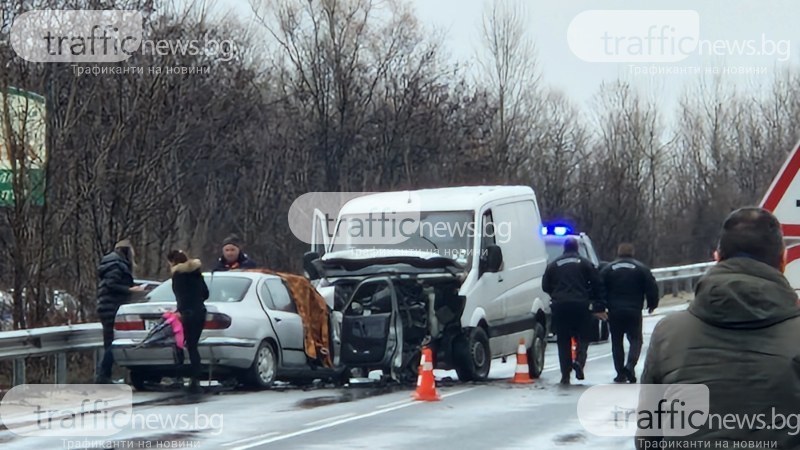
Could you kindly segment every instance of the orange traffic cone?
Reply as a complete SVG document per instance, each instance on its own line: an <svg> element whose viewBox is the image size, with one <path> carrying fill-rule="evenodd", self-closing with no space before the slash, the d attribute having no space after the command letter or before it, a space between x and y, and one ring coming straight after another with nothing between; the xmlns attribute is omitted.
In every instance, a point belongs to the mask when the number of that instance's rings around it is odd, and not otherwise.
<svg viewBox="0 0 800 450"><path fill-rule="evenodd" d="M519 344L517 356L517 360L515 374L512 380L512 383L519 384L529 384L534 382L530 376L529 367L527 359L527 352L524 338L521 338Z"/></svg>
<svg viewBox="0 0 800 450"><path fill-rule="evenodd" d="M422 401L439 401L441 398L436 388L433 370L432 351L427 347L423 347L420 365L420 372L418 379L416 391L413 396L415 400Z"/></svg>
<svg viewBox="0 0 800 450"><path fill-rule="evenodd" d="M575 337L571 337L571 351L572 361L576 361L577 359L577 349L578 345L577 340Z"/></svg>

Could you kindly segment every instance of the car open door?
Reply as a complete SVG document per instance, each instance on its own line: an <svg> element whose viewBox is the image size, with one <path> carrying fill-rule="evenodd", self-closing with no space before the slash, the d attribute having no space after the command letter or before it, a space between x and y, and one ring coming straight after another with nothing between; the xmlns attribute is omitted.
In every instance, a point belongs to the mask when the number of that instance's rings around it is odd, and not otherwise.
<svg viewBox="0 0 800 450"><path fill-rule="evenodd" d="M317 254L320 258L329 250L331 233L330 233L328 221L324 213L322 213L319 209L315 209L312 223L311 246L310 251Z"/></svg>
<svg viewBox="0 0 800 450"><path fill-rule="evenodd" d="M402 351L402 326L398 326L398 308L396 292L390 278L373 278L361 282L356 288L350 300L345 306L342 327L341 360L343 364L353 368L364 367L384 370L385 375L391 374L395 365L393 362Z"/></svg>

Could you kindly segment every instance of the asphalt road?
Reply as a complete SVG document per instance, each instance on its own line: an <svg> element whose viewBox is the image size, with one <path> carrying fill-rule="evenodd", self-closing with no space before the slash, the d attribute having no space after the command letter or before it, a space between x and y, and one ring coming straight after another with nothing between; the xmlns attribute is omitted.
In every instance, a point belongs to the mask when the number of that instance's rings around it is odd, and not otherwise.
<svg viewBox="0 0 800 450"><path fill-rule="evenodd" d="M505 363L495 359L490 382L469 384L447 380L453 373L436 371L442 400L438 402L414 402L409 388L364 386L341 389L288 389L260 392L228 392L192 398L173 394L136 394L138 400L150 400L134 408L135 424L108 438L52 438L16 436L8 431L0 432L0 446L11 449L119 448L191 448L234 450L259 449L405 449L409 448L470 449L543 449L558 448L633 449L633 439L598 437L585 430L577 419L577 405L580 394L593 385L610 383L615 375L609 342L590 346L585 380L566 387L560 387L555 344L548 344L545 372L533 385L514 385L509 383L514 371L515 360L511 358ZM645 316L645 354L651 331L662 315Z"/></svg>

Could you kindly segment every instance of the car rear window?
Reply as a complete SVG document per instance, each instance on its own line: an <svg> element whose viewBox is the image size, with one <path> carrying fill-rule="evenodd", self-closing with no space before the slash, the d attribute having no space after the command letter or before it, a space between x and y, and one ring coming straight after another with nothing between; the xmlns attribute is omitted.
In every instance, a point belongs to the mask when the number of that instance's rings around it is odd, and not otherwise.
<svg viewBox="0 0 800 450"><path fill-rule="evenodd" d="M224 276L204 274L205 281L209 289L209 299L205 302L214 303L225 303L238 302L242 301L252 282L250 278L244 277ZM150 302L176 302L171 280L167 280L149 293L146 297L145 301Z"/></svg>

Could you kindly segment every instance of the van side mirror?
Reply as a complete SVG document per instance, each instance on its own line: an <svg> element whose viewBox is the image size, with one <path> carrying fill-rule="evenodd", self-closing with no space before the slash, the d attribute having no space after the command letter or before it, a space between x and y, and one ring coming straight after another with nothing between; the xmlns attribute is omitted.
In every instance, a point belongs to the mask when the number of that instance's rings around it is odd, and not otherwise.
<svg viewBox="0 0 800 450"><path fill-rule="evenodd" d="M496 245L490 245L485 250L485 254L482 254L480 259L481 271L483 273L490 273L499 272L503 262L503 257L501 248Z"/></svg>
<svg viewBox="0 0 800 450"><path fill-rule="evenodd" d="M303 268L306 273L307 277L311 280L316 280L321 278L319 272L313 262L320 258L319 254L315 252L306 252L303 257Z"/></svg>

